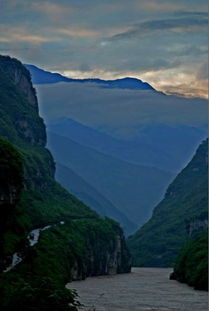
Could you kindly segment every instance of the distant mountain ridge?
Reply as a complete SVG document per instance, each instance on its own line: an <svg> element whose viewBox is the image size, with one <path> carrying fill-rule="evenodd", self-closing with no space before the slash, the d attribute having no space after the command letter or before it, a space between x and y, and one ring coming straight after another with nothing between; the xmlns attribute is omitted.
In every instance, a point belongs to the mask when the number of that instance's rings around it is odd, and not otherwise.
<svg viewBox="0 0 209 311"><path fill-rule="evenodd" d="M172 171L172 168L168 167L160 167L159 162L163 161L164 164L169 162L172 156L164 150L164 148L158 150L155 146L152 150L152 145L144 143L140 141L138 142L134 141L134 142L115 138L112 136L100 131L93 128L87 126L72 119L63 118L54 121L54 122L47 124L47 130L56 134L70 139L80 144L94 149L105 154L113 156L118 158L132 163L137 164L148 166L152 166L163 169L163 170ZM174 156L174 158L172 162L176 161Z"/></svg>
<svg viewBox="0 0 209 311"><path fill-rule="evenodd" d="M119 88L123 89L142 90L148 90L155 91L155 90L151 85L136 78L126 77L121 79L111 80L105 80L93 78L85 79L74 79L66 77L58 73L53 73L39 68L39 67L29 64L25 64L25 67L30 71L32 78L33 85L34 84L46 84L62 82L86 83L95 83L107 88Z"/></svg>
<svg viewBox="0 0 209 311"><path fill-rule="evenodd" d="M166 171L178 173L183 168L188 161L187 158L192 152L194 153L199 143L203 138L203 132L199 129L185 126L173 127L165 125L154 125L141 129L139 135L135 140L131 141L114 137L109 134L88 126L69 118L59 118L50 123L47 124L47 130L56 134L70 139L80 144L94 149L102 153L113 156L131 163L158 168Z"/></svg>

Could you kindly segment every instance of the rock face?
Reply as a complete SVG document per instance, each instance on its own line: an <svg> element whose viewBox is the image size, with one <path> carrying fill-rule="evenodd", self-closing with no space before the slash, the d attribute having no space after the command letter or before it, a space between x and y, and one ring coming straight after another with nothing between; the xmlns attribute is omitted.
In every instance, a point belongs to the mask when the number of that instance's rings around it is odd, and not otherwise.
<svg viewBox="0 0 209 311"><path fill-rule="evenodd" d="M98 254L92 246L89 240L88 242L87 251L87 256L88 260L86 262L85 266L80 266L78 261L76 261L71 270L72 280L81 280L91 276L108 275L112 275L120 273L127 273L131 271L131 259L128 251L126 247L124 238L122 232L116 235L111 241L109 250L105 249Z"/></svg>
<svg viewBox="0 0 209 311"><path fill-rule="evenodd" d="M46 177L48 176L54 179L55 167L53 159L48 150L44 148L46 144L46 131L44 123L38 112L38 104L35 90L32 85L29 72L22 66L20 62L9 57L0 57L1 95L0 110L2 120L0 126L0 135L8 140L15 145L25 150L25 163L24 167L25 171L25 179L24 184L26 189L35 189L45 190L49 184ZM27 152L28 148L34 148L34 153ZM42 152L42 156L38 155ZM36 149L41 148L39 151Z"/></svg>
<svg viewBox="0 0 209 311"><path fill-rule="evenodd" d="M38 114L38 104L35 90L32 85L30 75L29 73L21 63L15 59L11 59L10 57L2 57L1 55L0 60L1 90L2 88L1 97L1 103L7 105L1 108L2 118L7 122L7 126L11 125L11 130L15 128L16 133L10 133L14 134L9 137L15 143L19 140L23 140L27 143L34 145L46 146L46 132L44 123ZM9 135L1 123L0 132L1 136ZM12 124L8 124L11 120ZM9 120L6 120L7 116Z"/></svg>
<svg viewBox="0 0 209 311"><path fill-rule="evenodd" d="M187 226L187 230L190 237L193 237L200 232L201 232L207 229L208 227L208 222L207 213L205 213L205 217L197 218L194 219L189 222Z"/></svg>
<svg viewBox="0 0 209 311"><path fill-rule="evenodd" d="M38 103L36 94L35 90L32 85L31 80L30 74L29 73L22 65L18 60L14 59L13 58L11 63L11 57L1 57L0 60L0 65L3 71L8 75L11 80L23 93L27 98L31 105L33 105L37 112L38 112Z"/></svg>

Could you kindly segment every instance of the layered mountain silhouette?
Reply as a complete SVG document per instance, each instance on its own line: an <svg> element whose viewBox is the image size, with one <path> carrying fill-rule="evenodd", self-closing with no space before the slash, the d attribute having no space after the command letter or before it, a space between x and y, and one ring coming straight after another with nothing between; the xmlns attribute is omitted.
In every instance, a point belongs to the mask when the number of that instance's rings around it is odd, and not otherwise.
<svg viewBox="0 0 209 311"><path fill-rule="evenodd" d="M96 211L101 215L106 217L110 217L110 216L122 224L124 230L126 235L130 234L138 228L135 223L130 221L127 216L114 206L111 201L107 199L97 190L87 182L80 176L74 172L70 168L57 163L56 168L57 168L56 173L56 178L62 185L64 187L69 191Z"/></svg>
<svg viewBox="0 0 209 311"><path fill-rule="evenodd" d="M53 154L58 168L56 178L66 188L70 190L84 202L91 206L101 214L112 217L121 223L128 234L134 231L136 225L141 226L151 215L153 208L161 199L171 179L188 163L200 142L207 136L206 116L207 102L201 99L191 99L174 96L167 96L155 90L150 86L137 79L130 78L108 81L97 79L72 79L48 72L32 65L26 65L31 72L33 81L36 85L40 106L40 112L46 121L49 138L49 147Z"/></svg>
<svg viewBox="0 0 209 311"><path fill-rule="evenodd" d="M113 80L91 79L76 79L68 78L58 73L52 73L39 68L33 65L27 64L25 64L25 66L30 72L32 76L32 82L35 84L47 84L61 82L87 83L95 83L104 87L111 88L131 89L136 90L150 90L155 91L155 89L149 84L138 79L129 77Z"/></svg>
<svg viewBox="0 0 209 311"><path fill-rule="evenodd" d="M80 144L94 149L102 153L136 164L154 167L171 172L177 172L184 166L187 159L199 143L199 142L204 136L204 131L199 129L185 126L174 127L161 124L144 127L140 131L140 136L133 140L118 139L106 133L68 118L60 118L47 125L47 130L56 134L70 139Z"/></svg>
<svg viewBox="0 0 209 311"><path fill-rule="evenodd" d="M99 192L127 217L130 221L140 225L144 223L150 216L152 208L162 197L166 187L173 175L170 173L156 168L134 164L128 162L112 156L99 152L92 148L87 147L67 138L48 132L48 147L52 152L57 162L69 168L74 172L85 180L88 184ZM70 189L70 184L74 183L69 178L68 185L65 178L65 187ZM63 176L62 179L59 166L57 172L60 182L63 182ZM75 189L79 198L79 189ZM122 226L127 226L123 221Z"/></svg>

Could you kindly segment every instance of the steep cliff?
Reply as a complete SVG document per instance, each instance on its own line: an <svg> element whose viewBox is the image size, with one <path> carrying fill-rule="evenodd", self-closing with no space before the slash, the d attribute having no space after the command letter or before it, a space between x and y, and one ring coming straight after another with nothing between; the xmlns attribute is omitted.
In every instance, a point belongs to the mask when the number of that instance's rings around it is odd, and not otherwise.
<svg viewBox="0 0 209 311"><path fill-rule="evenodd" d="M208 178L207 180L208 164L208 145L206 139L199 147L193 158L190 162L179 174L168 188L165 197L155 209L151 218L142 228L129 238L128 242L133 258L134 265L141 266L173 266L176 258L182 246L193 236L207 226Z"/></svg>
<svg viewBox="0 0 209 311"><path fill-rule="evenodd" d="M87 276L114 273L130 272L130 256L124 240L123 233L118 224L108 219L103 219L65 190L54 180L55 166L54 161L49 151L45 148L46 142L46 132L44 124L38 113L38 105L35 91L32 85L29 73L20 62L9 57L0 56L0 137L4 138L0 140L0 174L2 178L6 176L8 182L4 183L1 178L0 186L1 212L6 205L8 207L4 217L7 221L0 233L0 266L1 272L12 259L13 252L20 252L23 260L20 264L10 271L1 275L0 288L0 310L29 310L34 300L39 301L35 305L33 310L51 310L52 306L59 310L76 310L75 295L64 290L64 284L71 279L79 279ZM27 239L28 234L32 229L45 226L50 224L58 224L41 233L40 240L35 246L29 247ZM43 284L45 288L41 294L40 290ZM47 288L47 293L43 294Z"/></svg>
<svg viewBox="0 0 209 311"><path fill-rule="evenodd" d="M29 74L19 61L6 57L0 57L0 136L9 141L17 149L23 160L23 165L24 175L23 184L24 188L19 202L14 212L14 217L15 221L8 226L7 231L4 237L4 246L0 253L1 258L14 252L22 238L26 237L28 232L35 227L43 226L46 224L60 221L67 217L71 218L75 216L80 216L97 217L97 215L74 197L70 195L58 184L54 181L55 165L53 159L49 151L45 148L46 140L46 131L43 121L37 113L38 109L35 93L31 83ZM32 103L29 98L33 98Z"/></svg>
<svg viewBox="0 0 209 311"><path fill-rule="evenodd" d="M102 220L98 219L79 219L66 223L66 226L57 226L44 232L41 236L39 243L33 248L29 248L26 252L25 262L29 264L31 270L35 275L41 273L44 266L51 278L55 272L56 270L57 276L61 282L66 282L70 280L79 280L84 279L89 276L103 275L121 273L130 271L130 256L126 246L122 231L115 222L109 219ZM34 262L30 264L30 260L31 256L35 258ZM62 263L60 266L60 259L62 259Z"/></svg>
<svg viewBox="0 0 209 311"><path fill-rule="evenodd" d="M174 271L170 274L170 279L174 279L192 286L196 289L203 290L208 290L208 212L206 211L197 216L194 216L187 221L186 229L189 237L189 241L182 247L176 259L174 267Z"/></svg>
<svg viewBox="0 0 209 311"><path fill-rule="evenodd" d="M208 233L206 229L205 229L190 240L184 246L179 253L176 260L174 268L174 272L170 275L170 279L174 279L192 286L196 289L203 290L208 290Z"/></svg>

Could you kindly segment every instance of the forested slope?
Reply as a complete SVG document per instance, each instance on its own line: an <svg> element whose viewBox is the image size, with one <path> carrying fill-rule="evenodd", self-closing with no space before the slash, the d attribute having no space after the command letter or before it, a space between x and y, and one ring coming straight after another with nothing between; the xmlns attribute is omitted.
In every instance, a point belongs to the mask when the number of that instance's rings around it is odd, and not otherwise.
<svg viewBox="0 0 209 311"><path fill-rule="evenodd" d="M193 231L201 231L207 227L208 177L207 175L208 161L208 146L206 139L199 147L196 153L190 162L178 175L168 188L164 198L154 210L153 214L150 220L132 236L129 238L128 242L133 258L134 265L139 266L173 266L177 255L182 246L190 239Z"/></svg>

